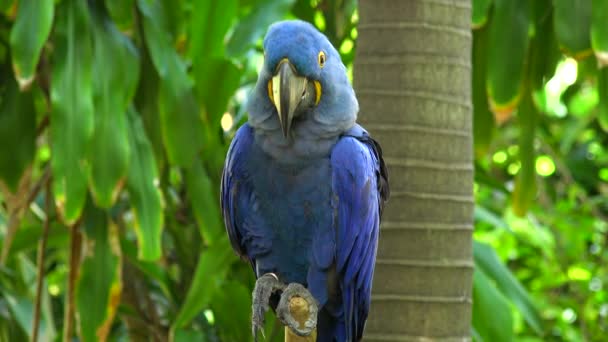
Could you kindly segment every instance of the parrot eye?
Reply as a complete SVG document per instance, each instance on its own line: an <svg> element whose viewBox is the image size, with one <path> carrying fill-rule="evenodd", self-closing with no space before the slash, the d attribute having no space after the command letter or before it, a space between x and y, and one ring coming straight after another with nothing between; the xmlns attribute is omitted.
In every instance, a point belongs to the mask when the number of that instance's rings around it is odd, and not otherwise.
<svg viewBox="0 0 608 342"><path fill-rule="evenodd" d="M318 63L321 68L323 68L325 64L326 60L326 57L324 52L322 51L320 51L318 55Z"/></svg>

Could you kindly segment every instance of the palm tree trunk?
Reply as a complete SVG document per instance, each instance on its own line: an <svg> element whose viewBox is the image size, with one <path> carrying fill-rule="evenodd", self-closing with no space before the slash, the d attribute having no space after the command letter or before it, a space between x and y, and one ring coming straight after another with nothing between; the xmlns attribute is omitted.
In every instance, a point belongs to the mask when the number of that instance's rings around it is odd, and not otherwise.
<svg viewBox="0 0 608 342"><path fill-rule="evenodd" d="M355 88L360 104L360 122L381 142L389 169L391 186L391 199L384 214L377 259L371 309L366 329L365 341L461 341L470 339L472 272L472 216L474 205L473 194L471 68L470 0L360 0L359 9L358 45L354 69Z"/></svg>

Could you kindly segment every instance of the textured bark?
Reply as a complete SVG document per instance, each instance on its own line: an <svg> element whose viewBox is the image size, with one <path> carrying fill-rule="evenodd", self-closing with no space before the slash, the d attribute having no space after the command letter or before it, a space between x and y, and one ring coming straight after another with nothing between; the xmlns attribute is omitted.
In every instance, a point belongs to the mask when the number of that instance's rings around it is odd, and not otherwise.
<svg viewBox="0 0 608 342"><path fill-rule="evenodd" d="M355 88L361 107L359 120L381 143L390 174L391 198L383 216L372 298L372 306L365 333L365 341L470 341L472 277L472 214L474 206L473 194L471 68L470 0L359 0L358 46L354 69Z"/></svg>

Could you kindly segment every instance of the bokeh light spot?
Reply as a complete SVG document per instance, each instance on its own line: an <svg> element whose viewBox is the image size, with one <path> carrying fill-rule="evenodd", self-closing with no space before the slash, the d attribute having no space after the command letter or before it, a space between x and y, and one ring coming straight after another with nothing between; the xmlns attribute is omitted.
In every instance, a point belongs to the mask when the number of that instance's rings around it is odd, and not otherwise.
<svg viewBox="0 0 608 342"><path fill-rule="evenodd" d="M507 158L507 154L503 151L499 151L495 153L492 158L495 163L498 164L502 164L506 162Z"/></svg>
<svg viewBox="0 0 608 342"><path fill-rule="evenodd" d="M227 112L222 116L221 121L221 126L224 131L225 132L229 131L232 127L233 123L233 119L230 113Z"/></svg>
<svg viewBox="0 0 608 342"><path fill-rule="evenodd" d="M550 157L545 155L542 155L536 158L536 172L540 175L544 177L546 177L552 175L555 171L555 165L553 161Z"/></svg>

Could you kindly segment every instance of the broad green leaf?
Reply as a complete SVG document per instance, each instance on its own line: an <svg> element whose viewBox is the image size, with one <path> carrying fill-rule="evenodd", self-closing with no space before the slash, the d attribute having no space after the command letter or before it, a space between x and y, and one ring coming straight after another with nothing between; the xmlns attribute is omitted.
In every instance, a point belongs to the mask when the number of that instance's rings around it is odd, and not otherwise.
<svg viewBox="0 0 608 342"><path fill-rule="evenodd" d="M202 237L207 244L213 244L223 233L223 223L220 214L219 204L218 200L219 196L219 186L214 186L209 177L201 161L197 160L192 168L186 171L186 181L188 196Z"/></svg>
<svg viewBox="0 0 608 342"><path fill-rule="evenodd" d="M475 155L479 158L483 158L487 153L496 129L496 125L494 116L490 110L486 90L486 81L488 34L488 27L483 27L473 32L473 61L472 78L473 103L474 111L473 116L474 120L473 127Z"/></svg>
<svg viewBox="0 0 608 342"><path fill-rule="evenodd" d="M493 280L500 291L515 305L531 328L539 335L543 334L542 322L539 314L528 294L524 288L508 269L500 260L492 247L486 244L478 242L474 242L473 249L475 264L477 269Z"/></svg>
<svg viewBox="0 0 608 342"><path fill-rule="evenodd" d="M530 91L536 91L541 90L549 79L554 75L558 61L562 56L557 43L553 26L553 12L551 6L551 0L537 0L533 2L534 30L533 38L531 38L528 71L532 89Z"/></svg>
<svg viewBox="0 0 608 342"><path fill-rule="evenodd" d="M208 338L206 336L203 332L191 329L176 329L173 334L171 338L171 342L190 342L192 341L207 342Z"/></svg>
<svg viewBox="0 0 608 342"><path fill-rule="evenodd" d="M105 211L95 208L91 205L84 211L83 259L80 266L75 295L77 321L79 326L78 330L82 341L106 341L120 301L122 284L121 279L120 244L119 245L118 227L112 223Z"/></svg>
<svg viewBox="0 0 608 342"><path fill-rule="evenodd" d="M231 262L236 259L235 255L231 249L226 234L219 240L209 248L201 252L196 270L185 300L170 330L174 331L185 326L203 309L208 307L215 294L220 288L229 269Z"/></svg>
<svg viewBox="0 0 608 342"><path fill-rule="evenodd" d="M488 19L489 15L489 9L492 4L493 0L473 0L472 3L473 7L472 8L472 25L473 29L477 29L483 27L486 23Z"/></svg>
<svg viewBox="0 0 608 342"><path fill-rule="evenodd" d="M600 65L604 67L608 66L608 0L592 0L591 36L591 43L597 59Z"/></svg>
<svg viewBox="0 0 608 342"><path fill-rule="evenodd" d="M8 66L4 66L0 79L5 86L0 88L0 146L11 147L0 149L0 182L4 182L8 187L11 192L16 192L20 180L24 171L31 163L35 153L36 127L36 114L32 91L21 93L16 82L12 76Z"/></svg>
<svg viewBox="0 0 608 342"><path fill-rule="evenodd" d="M78 219L86 200L88 165L87 159L94 126L92 87L92 45L90 33L90 21L87 4L77 0L65 0L58 5L58 12L63 14L57 17L54 39L55 51L53 55L53 70L51 88L52 109L50 123L51 164L53 173L53 189L57 206L67 224L72 224Z"/></svg>
<svg viewBox="0 0 608 342"><path fill-rule="evenodd" d="M209 120L208 124L212 127L218 127L222 116L226 111L226 107L230 98L236 91L239 85L242 72L237 66L228 60L223 58L200 58L198 63L193 69L196 82L196 88L198 96L203 102L205 106Z"/></svg>
<svg viewBox="0 0 608 342"><path fill-rule="evenodd" d="M0 12L4 12L8 10L10 7L14 5L14 1L16 0L0 0Z"/></svg>
<svg viewBox="0 0 608 342"><path fill-rule="evenodd" d="M111 21L102 5L97 4L92 12L93 16L94 57L93 64L93 98L96 111L95 116L95 126L90 158L91 162L91 190L96 204L103 208L109 208L115 201L121 189L127 174L129 155L129 147L127 133L127 119L126 114L128 106L135 92L139 74L139 60L137 52L131 41L120 32Z"/></svg>
<svg viewBox="0 0 608 342"><path fill-rule="evenodd" d="M145 49L142 51L141 76L134 103L137 110L140 114L146 134L153 148L156 161L158 164L158 169L162 169L165 158L165 154L162 137L158 98L159 93L160 81L158 74L151 61L149 53Z"/></svg>
<svg viewBox="0 0 608 342"><path fill-rule="evenodd" d="M152 1L138 0L138 7L141 11L145 41L153 63L161 79L159 98L159 104L162 133L165 146L170 162L177 165L187 167L191 166L202 144L202 134L203 128L200 114L200 110L193 93L193 85L187 74L185 64L173 47L170 34L166 26L162 4L159 0Z"/></svg>
<svg viewBox="0 0 608 342"><path fill-rule="evenodd" d="M519 156L521 167L517 174L515 185L512 196L514 213L519 216L524 216L535 200L537 191L536 182L536 156L534 144L535 133L539 115L537 110L532 101L531 94L527 91L524 98L520 104L518 112L519 136Z"/></svg>
<svg viewBox="0 0 608 342"><path fill-rule="evenodd" d="M186 167L191 166L195 159L197 152L201 149L203 138L202 134L204 130L201 119L200 108L197 103L191 87L183 87L176 84L174 87L171 82L161 81L159 100L159 110L161 122L161 130L166 151L171 164Z"/></svg>
<svg viewBox="0 0 608 342"><path fill-rule="evenodd" d="M222 291L218 291L211 301L211 307L213 311L216 324L219 329L219 334L222 341L250 341L252 338L250 329L246 329L251 325L251 290L240 282L234 281L227 281L222 287ZM275 315L267 315L268 318Z"/></svg>
<svg viewBox="0 0 608 342"><path fill-rule="evenodd" d="M163 221L162 194L158 186L158 175L152 147L146 136L141 120L133 108L128 111L129 135L129 143L131 151L131 158L127 181L127 187L135 215L135 229L139 245L139 258L145 260L156 260L162 255L161 240Z"/></svg>
<svg viewBox="0 0 608 342"><path fill-rule="evenodd" d="M264 35L269 25L279 20L284 18L296 0L278 0L274 1L261 1L257 2L249 14L240 20L229 40L226 49L227 56L234 57L242 56L247 50L251 48L254 43Z"/></svg>
<svg viewBox="0 0 608 342"><path fill-rule="evenodd" d="M489 278L481 270L475 270L473 281L473 316L472 323L477 335L481 338L483 342L510 342L514 340L513 331L513 322L511 309L504 297L493 285Z"/></svg>
<svg viewBox="0 0 608 342"><path fill-rule="evenodd" d="M554 25L555 33L561 49L566 53L577 59L581 59L587 57L592 53L591 46L591 36L590 31L592 7L591 0L578 1L568 0L553 0L554 8Z"/></svg>
<svg viewBox="0 0 608 342"><path fill-rule="evenodd" d="M15 75L21 89L29 88L34 79L38 63L42 49L50 33L53 20L54 10L54 0L21 0L18 5L18 9L16 21L11 30L10 41L12 58Z"/></svg>
<svg viewBox="0 0 608 342"><path fill-rule="evenodd" d="M605 67L598 70L598 91L599 95L598 114L598 120L603 130L608 133L608 67Z"/></svg>
<svg viewBox="0 0 608 342"><path fill-rule="evenodd" d="M190 41L189 54L197 66L200 57L222 56L224 51L224 37L237 13L238 0L226 0L224 1L196 1L193 5L192 17L190 20Z"/></svg>
<svg viewBox="0 0 608 342"><path fill-rule="evenodd" d="M106 0L105 3L108 9L109 15L111 16L112 20L121 30L125 29L127 30L131 28L133 24L135 3L135 0Z"/></svg>
<svg viewBox="0 0 608 342"><path fill-rule="evenodd" d="M28 252L35 251L38 246L39 239L43 230L42 223L38 224L32 225L22 225L16 233L14 237L13 242L11 245L11 254L15 255L21 252ZM64 226L59 223L53 223L50 228L47 243L47 248L57 248L61 249L69 247L69 231ZM0 245L3 244L3 235L0 238Z"/></svg>
<svg viewBox="0 0 608 342"><path fill-rule="evenodd" d="M315 11L316 9L313 3L308 0L296 0L296 1L291 10L292 14L301 20L313 23L315 19Z"/></svg>
<svg viewBox="0 0 608 342"><path fill-rule="evenodd" d="M529 41L528 32L530 20L530 0L495 0L493 8L492 20L490 24L487 75L487 89L492 110L496 113L509 113L513 111L520 99L523 89L522 85L524 74L524 68Z"/></svg>

